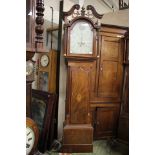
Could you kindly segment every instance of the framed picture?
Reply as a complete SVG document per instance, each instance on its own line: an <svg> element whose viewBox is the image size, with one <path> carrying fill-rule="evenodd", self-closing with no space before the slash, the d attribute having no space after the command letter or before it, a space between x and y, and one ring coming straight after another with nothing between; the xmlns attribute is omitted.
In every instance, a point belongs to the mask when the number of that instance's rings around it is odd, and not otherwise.
<svg viewBox="0 0 155 155"><path fill-rule="evenodd" d="M119 10L128 9L129 7L129 0L119 0Z"/></svg>
<svg viewBox="0 0 155 155"><path fill-rule="evenodd" d="M39 135L38 150L43 153L47 150L48 140L49 135L51 135L51 131L53 134L54 130L54 126L51 130L51 125L53 121L54 117L55 110L56 98L56 94L52 93L50 93L43 91L32 89L32 111L32 119L37 123L39 130Z"/></svg>

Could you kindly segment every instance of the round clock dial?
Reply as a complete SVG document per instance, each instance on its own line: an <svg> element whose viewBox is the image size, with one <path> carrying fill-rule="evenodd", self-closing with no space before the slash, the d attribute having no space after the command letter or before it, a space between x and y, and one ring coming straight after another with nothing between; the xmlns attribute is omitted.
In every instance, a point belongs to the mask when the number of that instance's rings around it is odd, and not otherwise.
<svg viewBox="0 0 155 155"><path fill-rule="evenodd" d="M26 155L30 155L29 154L31 151L34 145L35 139L35 135L33 130L29 127L27 127L26 130Z"/></svg>
<svg viewBox="0 0 155 155"><path fill-rule="evenodd" d="M26 120L26 155L28 155L33 154L36 148L38 141L39 134L39 130L36 123L31 119L27 117Z"/></svg>
<svg viewBox="0 0 155 155"><path fill-rule="evenodd" d="M26 76L31 75L32 74L34 69L34 65L32 61L28 60L26 63Z"/></svg>
<svg viewBox="0 0 155 155"><path fill-rule="evenodd" d="M46 55L42 55L41 57L40 64L41 62L41 66L45 67L48 66L49 62L49 57Z"/></svg>

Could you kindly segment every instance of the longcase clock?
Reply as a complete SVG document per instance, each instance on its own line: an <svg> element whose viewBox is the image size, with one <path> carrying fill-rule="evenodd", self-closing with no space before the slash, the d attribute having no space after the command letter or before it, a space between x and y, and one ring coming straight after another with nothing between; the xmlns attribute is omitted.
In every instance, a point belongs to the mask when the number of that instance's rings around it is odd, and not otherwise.
<svg viewBox="0 0 155 155"><path fill-rule="evenodd" d="M91 82L91 78L94 72L96 64L96 61L99 56L98 45L98 31L100 27L99 24L99 19L101 19L103 15L98 14L92 6L88 4L87 9L82 7L80 11L80 6L77 4L72 7L70 11L64 13L63 15L65 23L64 28L64 57L66 58L67 66L67 83L66 106L66 119L64 124L63 135L63 143L62 152L93 152L93 146L92 144L93 140L93 128L91 124L89 98L90 98Z"/></svg>

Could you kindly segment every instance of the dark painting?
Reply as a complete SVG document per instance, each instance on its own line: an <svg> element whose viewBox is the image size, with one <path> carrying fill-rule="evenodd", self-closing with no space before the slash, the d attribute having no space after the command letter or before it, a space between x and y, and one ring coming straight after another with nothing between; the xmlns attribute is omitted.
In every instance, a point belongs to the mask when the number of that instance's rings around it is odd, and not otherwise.
<svg viewBox="0 0 155 155"><path fill-rule="evenodd" d="M49 138L54 128L52 126L52 130L51 131L51 126L54 119L54 115L56 100L56 94L52 93L44 92L46 91L36 90L32 89L32 119L37 123L40 133L39 132L39 137L38 150L43 153L47 150L47 146L49 142Z"/></svg>
<svg viewBox="0 0 155 155"><path fill-rule="evenodd" d="M44 119L46 107L46 104L44 100L38 99L34 97L32 97L32 116L33 118L37 124L40 132L42 131L42 130Z"/></svg>

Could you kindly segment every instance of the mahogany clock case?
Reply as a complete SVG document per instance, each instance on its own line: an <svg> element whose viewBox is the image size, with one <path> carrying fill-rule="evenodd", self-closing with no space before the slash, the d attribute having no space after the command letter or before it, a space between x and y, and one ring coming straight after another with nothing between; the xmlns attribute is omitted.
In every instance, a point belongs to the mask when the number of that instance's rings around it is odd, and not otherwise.
<svg viewBox="0 0 155 155"><path fill-rule="evenodd" d="M53 93L43 92L45 91L36 90L32 89L32 108L31 106L32 112L32 119L37 123L40 133L39 137L38 150L43 153L46 150L50 148L52 143L54 139L54 132L55 113L55 109L57 97L57 95Z"/></svg>
<svg viewBox="0 0 155 155"><path fill-rule="evenodd" d="M76 152L93 152L93 127L91 123L90 110L90 98L91 82L91 78L94 73L94 66L98 57L98 35L99 25L95 22L89 18L85 12L85 8L81 7L81 12L75 13L74 10L80 10L80 5L74 5L68 12L64 12L64 22L65 20L64 29L64 56L66 60L67 64L67 82L66 87L67 85L66 98L66 116L64 124L63 135L63 143L62 152L68 152L72 153ZM96 11L93 6L87 6L87 10L91 9L93 17L96 17L95 20L98 20L98 16L101 20L102 16L103 15L99 15ZM75 15L76 13L77 17L71 16L74 18L68 21L67 17L71 15ZM85 37L88 31L90 38Z"/></svg>

